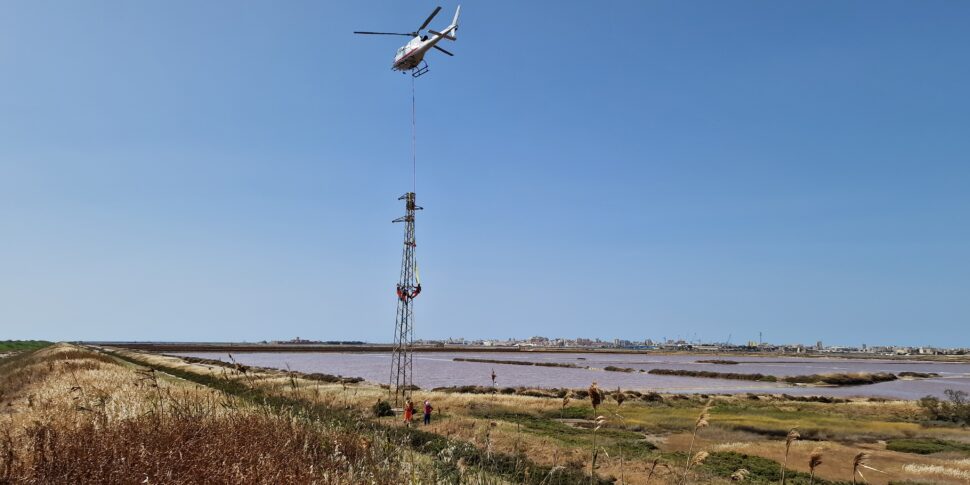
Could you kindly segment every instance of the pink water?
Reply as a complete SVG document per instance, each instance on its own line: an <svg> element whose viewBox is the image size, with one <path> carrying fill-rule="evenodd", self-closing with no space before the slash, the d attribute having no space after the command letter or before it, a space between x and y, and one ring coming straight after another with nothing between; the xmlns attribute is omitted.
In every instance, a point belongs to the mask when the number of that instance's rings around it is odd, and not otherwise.
<svg viewBox="0 0 970 485"><path fill-rule="evenodd" d="M601 387L630 389L668 393L733 393L756 392L786 393L794 395L854 396L917 399L926 395L942 396L945 389L970 390L970 364L884 360L862 360L815 358L761 357L633 354L500 352L421 352L414 355L414 383L422 388L465 385L491 385L490 374L494 368L499 387L586 388L594 381ZM232 354L236 361L249 365L360 377L375 383L387 383L390 373L390 354L360 353L267 352ZM931 372L941 374L936 378L895 381L863 386L841 387L798 387L785 384L616 372L596 370L611 366L649 370L655 368L701 370L720 372L757 373L776 376L852 372ZM453 361L455 357L566 363L595 368L582 369L462 362ZM222 353L203 352L178 354L227 361L229 355ZM738 361L738 365L705 364L695 361L714 358Z"/></svg>

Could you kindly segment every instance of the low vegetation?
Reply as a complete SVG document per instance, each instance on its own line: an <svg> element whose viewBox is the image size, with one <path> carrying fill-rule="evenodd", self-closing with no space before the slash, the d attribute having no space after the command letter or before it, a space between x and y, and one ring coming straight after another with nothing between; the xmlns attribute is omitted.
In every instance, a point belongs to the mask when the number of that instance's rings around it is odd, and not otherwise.
<svg viewBox="0 0 970 485"><path fill-rule="evenodd" d="M639 369L613 366L607 366L603 368L603 370L613 372L619 372L630 373L637 372Z"/></svg>
<svg viewBox="0 0 970 485"><path fill-rule="evenodd" d="M793 384L803 384L845 386L864 385L890 381L898 379L895 374L882 372L878 373L838 373L786 376L778 376L755 373L728 373L722 372L670 369L652 369L648 373L656 375L665 375L708 378L740 380L767 382L781 382Z"/></svg>
<svg viewBox="0 0 970 485"><path fill-rule="evenodd" d="M721 365L737 365L741 363L732 360L714 359L703 359L695 361L698 363L714 364Z"/></svg>
<svg viewBox="0 0 970 485"><path fill-rule="evenodd" d="M757 484L780 483L782 478L782 467L778 462L758 456L729 451L727 452L712 452L700 466L701 469L713 475L727 479L737 481L733 476L740 470L746 470L744 482ZM823 484L846 483L828 481L812 477L812 474L788 470L785 479L786 483L795 484Z"/></svg>
<svg viewBox="0 0 970 485"><path fill-rule="evenodd" d="M887 441L886 449L894 451L919 454L928 454L948 452L953 452L965 454L970 454L970 443L960 442L949 440L939 439L900 438Z"/></svg>
<svg viewBox="0 0 970 485"><path fill-rule="evenodd" d="M931 419L939 421L946 421L965 424L970 424L970 400L968 400L968 395L965 391L953 390L949 389L945 391L946 400L942 400L933 396L927 396L919 400L918 404Z"/></svg>
<svg viewBox="0 0 970 485"><path fill-rule="evenodd" d="M688 377L711 378L741 380L771 382L777 382L778 378L774 376L757 373L731 373L708 371L685 370L675 369L651 369L647 373L655 375L684 376Z"/></svg>
<svg viewBox="0 0 970 485"><path fill-rule="evenodd" d="M877 373L840 373L818 374L795 376L785 376L778 379L782 381L795 384L799 383L810 384L821 384L839 386L847 386L866 385L897 380L896 375L888 372L879 372Z"/></svg>
<svg viewBox="0 0 970 485"><path fill-rule="evenodd" d="M587 368L589 367L568 363L546 362L535 362L520 360L500 360L492 359L470 358L454 358L453 361L458 362L464 362L485 363L511 365L535 366L548 367L575 368Z"/></svg>
<svg viewBox="0 0 970 485"><path fill-rule="evenodd" d="M931 372L929 373L908 371L898 372L897 376L900 378L930 378L939 377L940 374Z"/></svg>

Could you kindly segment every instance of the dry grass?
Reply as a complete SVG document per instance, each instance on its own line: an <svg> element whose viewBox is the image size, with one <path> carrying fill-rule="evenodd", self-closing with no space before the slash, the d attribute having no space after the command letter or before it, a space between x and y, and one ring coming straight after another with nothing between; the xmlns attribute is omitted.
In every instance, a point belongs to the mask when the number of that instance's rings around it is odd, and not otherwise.
<svg viewBox="0 0 970 485"><path fill-rule="evenodd" d="M956 479L970 482L970 471L956 468L952 468L939 465L931 465L909 464L904 466L904 470L915 475L926 477Z"/></svg>
<svg viewBox="0 0 970 485"><path fill-rule="evenodd" d="M381 465L383 454L369 449L369 444L352 435L340 432L296 418L291 419L264 413L245 412L197 419L177 419L167 414L160 418L146 415L122 420L109 426L101 426L96 419L79 419L72 422L48 422L29 425L19 439L8 439L0 448L6 459L0 459L0 478L17 482L62 483L131 483L135 482L194 483L308 483L313 481L336 483L368 482L397 483L402 478L397 470Z"/></svg>
<svg viewBox="0 0 970 485"><path fill-rule="evenodd" d="M970 468L958 460L885 451L877 439L920 436L968 440L970 433L958 428L927 428L913 418L919 415L916 404L903 401L881 402L854 400L843 403L805 402L765 396L756 401L740 396L733 397L717 396L710 411L710 425L698 435L694 448L712 451L736 451L781 462L785 459L785 438L791 427L798 426L803 440L789 442L789 468L809 473L811 452L819 447L825 454L824 462L815 466L815 475L823 480L849 480L854 456L863 450L871 454L871 465L889 474L865 473L872 484L906 480L964 483L955 473L934 471L938 468L970 472ZM567 408L560 397L548 397L415 391L415 400L431 399L437 412L430 427L419 428L499 453L522 457L550 467L589 468L589 444L570 444L554 434L542 434L509 420L483 417L482 408L554 419L564 413L570 417L593 417L589 399L571 394ZM621 460L615 454L599 456L596 468L601 476L624 477L624 483L672 483L683 478L685 453L703 401L697 398L678 399L666 395L662 401L650 402L632 399L620 405L605 399L599 414L614 416L603 430L622 428L640 430L662 445L662 452ZM179 358L122 350L142 361L243 383L270 393L344 409L369 409L377 399L386 397L386 391L370 383L346 384L319 382L282 371L253 370L244 374L224 366L186 363ZM388 425L401 425L397 416L377 420ZM717 482L723 478L697 476L691 479Z"/></svg>
<svg viewBox="0 0 970 485"><path fill-rule="evenodd" d="M401 449L385 441L295 415L283 414L256 406L246 406L232 397L200 386L190 385L120 364L110 357L63 344L5 361L0 368L0 383L5 392L0 417L0 483L403 483L413 476L433 478L433 468L415 465Z"/></svg>

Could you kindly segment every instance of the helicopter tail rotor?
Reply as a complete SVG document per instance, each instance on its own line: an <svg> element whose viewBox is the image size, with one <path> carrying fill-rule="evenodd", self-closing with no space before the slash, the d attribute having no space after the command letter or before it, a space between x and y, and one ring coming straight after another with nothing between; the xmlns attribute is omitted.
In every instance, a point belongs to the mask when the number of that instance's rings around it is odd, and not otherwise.
<svg viewBox="0 0 970 485"><path fill-rule="evenodd" d="M449 27L451 30L448 37L451 40L456 40L456 32L457 34L461 6L459 5L456 10L453 20Z"/></svg>
<svg viewBox="0 0 970 485"><path fill-rule="evenodd" d="M452 41L456 41L456 34L458 27L458 21L460 14L460 5L456 11L456 12L452 23L446 28L441 32L431 29L427 31L432 34Z"/></svg>

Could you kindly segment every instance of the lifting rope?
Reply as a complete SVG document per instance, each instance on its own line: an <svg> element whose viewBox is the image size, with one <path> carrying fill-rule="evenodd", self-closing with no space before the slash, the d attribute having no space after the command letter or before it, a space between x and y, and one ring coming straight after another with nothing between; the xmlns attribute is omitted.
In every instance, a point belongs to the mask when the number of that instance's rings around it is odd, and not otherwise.
<svg viewBox="0 0 970 485"><path fill-rule="evenodd" d="M416 193L416 118L415 85L415 77L412 76L411 83L411 99L412 103L411 116L411 147L412 169L412 194ZM402 302L406 302L415 298L421 293L422 289L420 281L420 276L416 259L414 265L414 274L416 286L397 284L396 291L398 297ZM415 247L416 243L412 232L410 241L406 241L405 244ZM410 206L414 204L413 195L409 202Z"/></svg>
<svg viewBox="0 0 970 485"><path fill-rule="evenodd" d="M411 95L412 100L411 121L411 129L412 133L411 140L412 176L412 192L416 194L416 114L415 91L415 79L413 76L411 79Z"/></svg>

